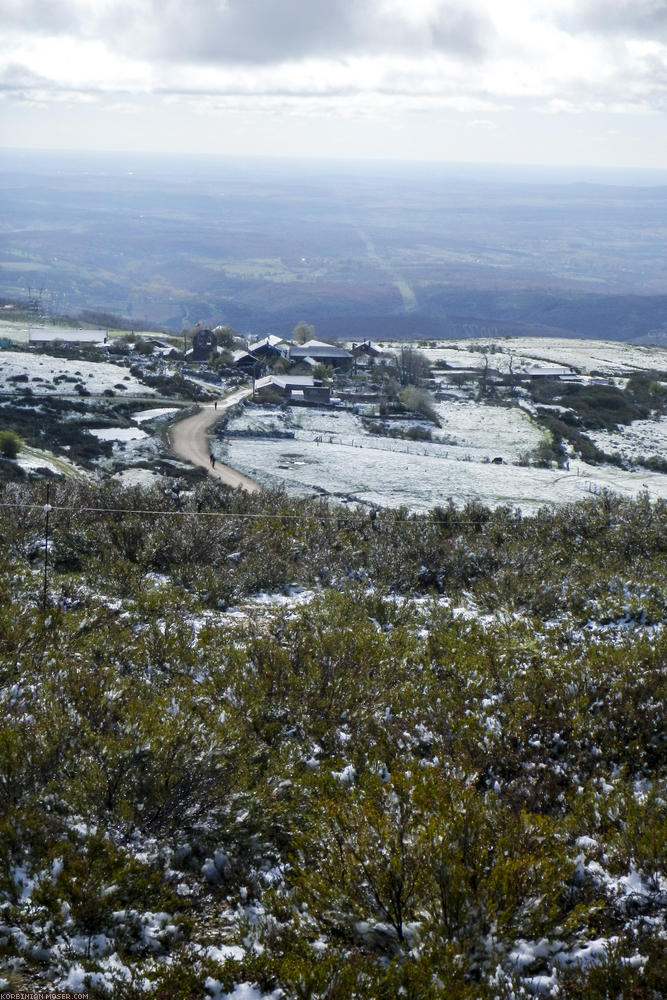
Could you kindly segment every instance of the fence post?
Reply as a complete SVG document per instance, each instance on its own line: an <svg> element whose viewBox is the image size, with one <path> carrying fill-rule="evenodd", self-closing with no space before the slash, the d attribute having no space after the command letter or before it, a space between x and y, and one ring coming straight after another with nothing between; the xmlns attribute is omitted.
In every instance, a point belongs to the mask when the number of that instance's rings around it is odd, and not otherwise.
<svg viewBox="0 0 667 1000"><path fill-rule="evenodd" d="M48 564L49 521L49 514L51 510L50 499L50 483L47 483L46 502L44 506L45 522L45 535L44 558L44 571L43 594L43 610L46 611L47 601Z"/></svg>

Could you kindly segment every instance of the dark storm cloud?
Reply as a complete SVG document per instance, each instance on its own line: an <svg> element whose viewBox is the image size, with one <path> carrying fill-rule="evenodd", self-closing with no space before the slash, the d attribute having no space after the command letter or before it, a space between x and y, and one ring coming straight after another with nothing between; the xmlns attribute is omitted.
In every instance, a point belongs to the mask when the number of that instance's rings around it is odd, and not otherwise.
<svg viewBox="0 0 667 1000"><path fill-rule="evenodd" d="M630 38L641 38L645 40L659 40L667 37L667 0L580 0L572 11L564 18L563 25L569 30L585 30L601 36L610 35L623 35Z"/></svg>

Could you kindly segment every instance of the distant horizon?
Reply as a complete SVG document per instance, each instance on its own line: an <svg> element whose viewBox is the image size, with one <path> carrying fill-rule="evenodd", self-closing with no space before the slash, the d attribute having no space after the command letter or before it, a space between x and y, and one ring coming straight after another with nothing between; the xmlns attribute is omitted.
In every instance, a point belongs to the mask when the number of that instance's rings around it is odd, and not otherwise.
<svg viewBox="0 0 667 1000"><path fill-rule="evenodd" d="M298 156L285 153L241 153L134 149L25 146L0 145L0 157L11 156L99 159L105 156L117 161L134 158L146 162L164 161L235 166L247 164L273 166L289 165L304 170L319 167L363 172L383 167L391 172L417 170L431 171L439 169L447 172L468 171L509 176L543 174L580 176L589 175L646 178L663 178L667 184L667 167L626 165L620 164L525 162L429 159L370 157L336 157L320 155Z"/></svg>

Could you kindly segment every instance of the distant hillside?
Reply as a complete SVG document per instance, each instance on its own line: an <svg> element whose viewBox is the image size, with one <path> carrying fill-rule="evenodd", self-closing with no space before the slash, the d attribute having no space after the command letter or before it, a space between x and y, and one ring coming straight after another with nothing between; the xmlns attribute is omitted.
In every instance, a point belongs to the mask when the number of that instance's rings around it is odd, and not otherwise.
<svg viewBox="0 0 667 1000"><path fill-rule="evenodd" d="M470 328L470 336L475 325L497 325L499 336L513 323L518 335L531 335L526 328L532 326L534 330L590 338L648 342L667 344L667 296L590 294L567 291L541 291L536 289L512 291L456 290L433 285L421 290L420 305L428 315ZM464 315L475 318L455 319Z"/></svg>

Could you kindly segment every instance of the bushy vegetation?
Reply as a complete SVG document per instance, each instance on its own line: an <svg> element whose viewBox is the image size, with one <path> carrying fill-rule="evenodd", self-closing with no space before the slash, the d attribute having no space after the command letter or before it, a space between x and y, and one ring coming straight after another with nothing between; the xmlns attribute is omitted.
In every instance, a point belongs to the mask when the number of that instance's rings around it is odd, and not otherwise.
<svg viewBox="0 0 667 1000"><path fill-rule="evenodd" d="M380 420L364 417L362 420L362 425L367 432L374 435L400 439L405 439L415 441L432 441L432 430L419 424L412 424L406 428L395 424L391 425L384 420Z"/></svg>
<svg viewBox="0 0 667 1000"><path fill-rule="evenodd" d="M587 430L610 429L652 416L659 416L667 412L667 387L648 373L637 373L629 378L623 388L610 384L569 384L554 380L534 380L526 386L537 405L537 421L549 432L550 440L542 444L535 454L529 457L538 464L565 464L569 451L589 464L606 463L621 464L620 458L614 454L610 455L598 448L586 434ZM659 470L659 457L657 467L650 458L638 463ZM560 408L558 412L548 408L554 404Z"/></svg>
<svg viewBox="0 0 667 1000"><path fill-rule="evenodd" d="M113 446L111 441L99 440L87 432L88 426L110 426L112 416L122 425L129 425L129 421L120 408L117 412L106 401L103 405L93 401L85 403L69 399L64 400L51 396L40 397L38 402L26 392L14 402L3 403L0 408L2 419L11 425L19 436L32 446L40 448L48 447L52 451L75 459L85 467L95 458L111 455Z"/></svg>
<svg viewBox="0 0 667 1000"><path fill-rule="evenodd" d="M563 416L563 421L571 426L592 430L605 428L612 429L621 424L628 424L637 419L643 419L653 414L657 415L667 412L667 386L643 372L631 376L623 388L613 384L571 384L553 380L532 380L527 386L536 403L558 403L572 412Z"/></svg>
<svg viewBox="0 0 667 1000"><path fill-rule="evenodd" d="M509 1000L546 990L563 1000L658 1000L667 984L663 921L666 907L665 668L667 661L667 505L606 496L525 519L514 510L444 504L427 516L342 509L273 492L250 496L208 482L177 500L170 494L67 483L51 489L49 578L43 606L43 487L7 484L0 495L0 897L3 959L13 988L86 982L93 997L204 998L246 982L285 998ZM260 604L233 611L261 590L293 594L283 611Z"/></svg>
<svg viewBox="0 0 667 1000"><path fill-rule="evenodd" d="M400 401L406 410L416 413L438 426L440 422L435 409L435 403L431 394L426 390L413 385L409 385L399 394Z"/></svg>
<svg viewBox="0 0 667 1000"><path fill-rule="evenodd" d="M21 440L15 432L6 430L0 430L0 454L5 458L12 459L16 459L21 449Z"/></svg>

